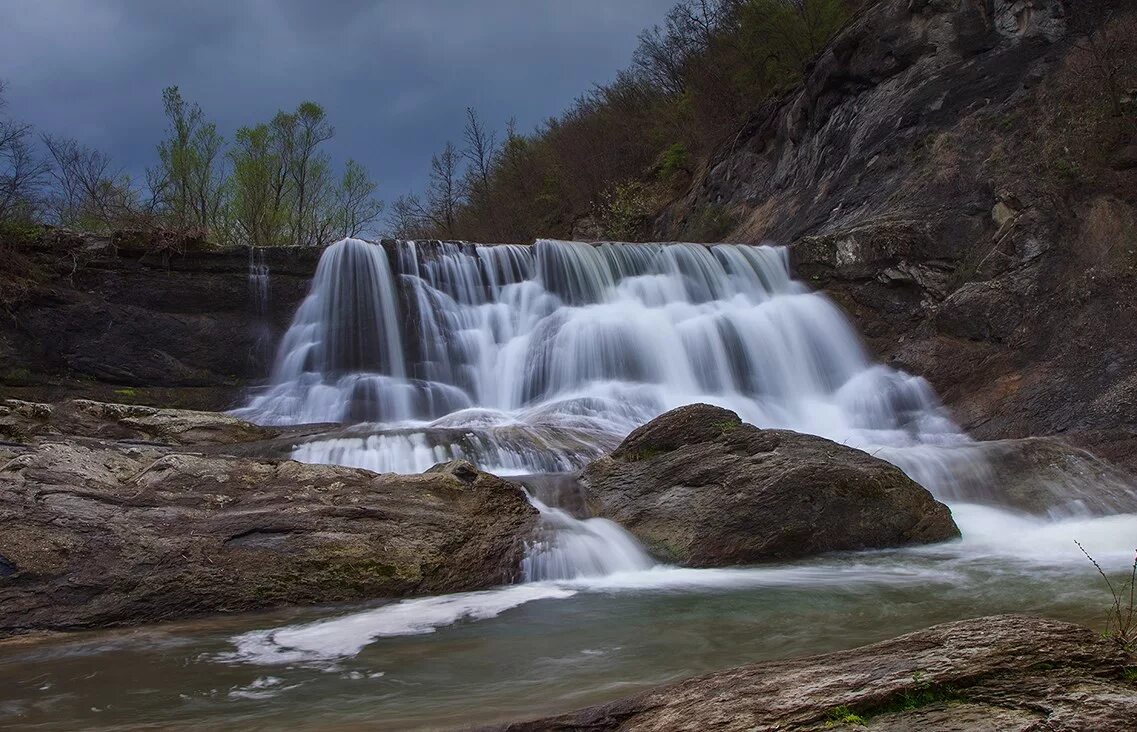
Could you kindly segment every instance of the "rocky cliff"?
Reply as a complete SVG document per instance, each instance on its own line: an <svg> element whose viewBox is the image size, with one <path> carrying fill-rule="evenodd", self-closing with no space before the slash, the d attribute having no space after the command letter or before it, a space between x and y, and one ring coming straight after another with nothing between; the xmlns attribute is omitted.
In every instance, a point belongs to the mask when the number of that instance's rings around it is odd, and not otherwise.
<svg viewBox="0 0 1137 732"><path fill-rule="evenodd" d="M251 251L246 247L160 250L151 243L49 230L46 235L8 247L6 254L20 259L17 273L10 259L2 276L7 293L0 323L0 390L5 396L55 399L74 395L212 409L232 407L247 384L265 378L271 363L272 348L305 293L321 252L298 247ZM267 268L269 281L253 279L253 264Z"/></svg>
<svg viewBox="0 0 1137 732"><path fill-rule="evenodd" d="M741 222L728 240L790 243L796 273L833 295L851 315L879 358L930 379L968 430L982 438L1068 433L1114 457L1130 453L1137 424L1137 329L1128 326L1137 320L1137 119L1131 87L1137 87L1137 23L1133 3L1047 0L882 0L846 29L815 62L801 88L756 113L751 124L717 151L684 199L673 204L657 223L659 236L675 235L686 220L713 205L731 209Z"/></svg>

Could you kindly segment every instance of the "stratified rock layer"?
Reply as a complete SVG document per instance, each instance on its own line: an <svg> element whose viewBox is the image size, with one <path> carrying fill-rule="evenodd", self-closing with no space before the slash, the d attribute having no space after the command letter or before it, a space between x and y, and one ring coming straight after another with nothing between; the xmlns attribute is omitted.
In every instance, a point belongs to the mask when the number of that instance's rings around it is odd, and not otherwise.
<svg viewBox="0 0 1137 732"><path fill-rule="evenodd" d="M589 465L581 475L593 513L622 524L661 558L689 566L702 567L785 559L838 550L877 548L937 542L960 536L948 509L896 467L863 452L818 437L782 430L764 430L742 423L736 413L703 403L674 409L632 432L612 454Z"/></svg>

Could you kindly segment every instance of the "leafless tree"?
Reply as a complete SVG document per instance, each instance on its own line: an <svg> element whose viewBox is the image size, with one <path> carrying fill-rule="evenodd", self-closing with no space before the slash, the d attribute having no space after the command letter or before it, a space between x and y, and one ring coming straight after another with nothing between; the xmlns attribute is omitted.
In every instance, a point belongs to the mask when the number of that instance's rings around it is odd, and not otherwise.
<svg viewBox="0 0 1137 732"><path fill-rule="evenodd" d="M455 234L456 215L464 197L461 176L461 157L454 145L448 141L442 151L432 157L430 179L427 198L429 217L442 236L453 238Z"/></svg>
<svg viewBox="0 0 1137 732"><path fill-rule="evenodd" d="M133 191L121 170L114 168L110 158L96 149L81 144L74 139L45 135L41 137L53 163L50 172L53 184L48 204L56 221L62 225L87 227L111 226L135 208Z"/></svg>
<svg viewBox="0 0 1137 732"><path fill-rule="evenodd" d="M0 218L7 218L19 214L30 215L38 204L38 196L42 182L48 170L47 162L36 155L27 142L33 131L30 125L6 117L0 119ZM5 84L0 80L0 112L3 112Z"/></svg>
<svg viewBox="0 0 1137 732"><path fill-rule="evenodd" d="M429 227L429 220L421 201L413 194L408 194L400 197L393 202L387 217L388 230L391 236L401 239L408 239L425 238Z"/></svg>
<svg viewBox="0 0 1137 732"><path fill-rule="evenodd" d="M492 170L498 155L498 146L495 132L488 130L476 111L469 106L466 110L466 123L464 131L464 138L466 145L461 154L470 166L471 177L483 194L489 186Z"/></svg>

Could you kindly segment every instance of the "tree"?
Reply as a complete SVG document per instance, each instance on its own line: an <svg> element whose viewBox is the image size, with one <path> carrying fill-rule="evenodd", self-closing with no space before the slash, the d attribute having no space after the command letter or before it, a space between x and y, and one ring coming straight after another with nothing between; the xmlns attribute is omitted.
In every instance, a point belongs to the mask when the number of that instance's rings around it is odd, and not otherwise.
<svg viewBox="0 0 1137 732"><path fill-rule="evenodd" d="M344 172L336 192L336 206L342 234L346 237L356 237L377 220L383 209L383 203L372 196L378 185L370 179L364 166L353 160L349 159L345 165Z"/></svg>
<svg viewBox="0 0 1137 732"><path fill-rule="evenodd" d="M156 198L160 201L166 214L175 226L210 229L218 225L223 199L224 172L222 166L223 139L218 133L215 124L206 120L198 104L187 104L176 85L163 89L163 106L169 124L168 137L159 146L159 168L157 174L150 176L157 188Z"/></svg>
<svg viewBox="0 0 1137 732"><path fill-rule="evenodd" d="M48 170L48 164L36 155L27 142L33 131L30 125L5 117L0 119L0 219L17 218L32 218L39 204L40 187ZM5 105L4 93L5 84L0 80L0 113Z"/></svg>
<svg viewBox="0 0 1137 732"><path fill-rule="evenodd" d="M285 197L285 165L275 128L266 123L250 127L240 128L235 135L233 148L228 152L232 167L229 204L234 224L240 238L251 246L270 246L285 243L290 203Z"/></svg>
<svg viewBox="0 0 1137 732"><path fill-rule="evenodd" d="M466 124L464 130L464 138L466 145L462 152L462 156L469 165L471 192L483 197L488 190L493 168L497 160L499 150L496 139L496 133L487 129L477 113L471 106L466 111Z"/></svg>
<svg viewBox="0 0 1137 732"><path fill-rule="evenodd" d="M463 201L463 194L461 182L461 159L457 150L451 142L447 142L442 151L432 157L430 178L427 197L428 208L427 216L441 235L447 238L453 238L455 234L455 226L458 210Z"/></svg>
<svg viewBox="0 0 1137 732"><path fill-rule="evenodd" d="M129 179L121 170L113 167L110 157L95 149L81 144L76 139L43 135L42 140L52 160L50 175L54 185L47 204L55 221L60 225L92 230L109 230L122 223L139 210L137 196Z"/></svg>
<svg viewBox="0 0 1137 732"><path fill-rule="evenodd" d="M334 129L328 122L322 106L310 101L300 103L293 115L277 114L277 124L281 132L286 169L293 188L293 198L294 206L290 226L292 242L313 245L321 243L320 233L326 222L318 204L327 198L326 186L330 185L327 156L319 150L319 146L334 137Z"/></svg>
<svg viewBox="0 0 1137 732"><path fill-rule="evenodd" d="M420 199L412 193L397 198L392 205L387 218L388 229L391 236L400 239L411 239L424 238L428 236L430 223Z"/></svg>

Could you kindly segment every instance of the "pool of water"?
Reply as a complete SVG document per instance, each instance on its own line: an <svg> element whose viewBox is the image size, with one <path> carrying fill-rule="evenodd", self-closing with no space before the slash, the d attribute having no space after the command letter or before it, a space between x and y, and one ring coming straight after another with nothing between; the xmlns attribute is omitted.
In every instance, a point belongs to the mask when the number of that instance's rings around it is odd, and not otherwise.
<svg viewBox="0 0 1137 732"><path fill-rule="evenodd" d="M952 507L965 536L961 541L925 548L836 555L785 564L736 569L692 570L662 567L577 580L518 585L481 592L356 606L289 611L0 643L0 727L7 729L146 729L239 727L243 729L433 729L538 716L622 697L647 687L745 663L852 648L940 622L1002 612L1035 613L1101 628L1109 598L1101 579L1073 542L1078 538L1112 575L1126 576L1137 540L1137 514L1049 523L970 505Z"/></svg>

